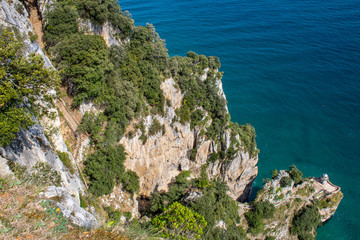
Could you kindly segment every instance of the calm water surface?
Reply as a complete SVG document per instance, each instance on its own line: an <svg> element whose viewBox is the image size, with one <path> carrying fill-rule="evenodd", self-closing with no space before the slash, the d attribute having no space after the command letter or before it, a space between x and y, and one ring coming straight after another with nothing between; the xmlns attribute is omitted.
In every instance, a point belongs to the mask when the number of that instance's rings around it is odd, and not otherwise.
<svg viewBox="0 0 360 240"><path fill-rule="evenodd" d="M294 164L303 171L305 176L319 176L323 173L328 173L332 182L340 186L345 196L333 218L318 230L317 239L360 239L358 232L360 228L360 89L360 0L329 0L325 1L303 0L269 0L247 1L225 0L221 1L207 0L156 0L152 1L132 0L124 0L119 2L124 10L129 10L137 25L154 24L161 37L166 40L170 55L186 55L187 51L192 50L200 54L219 56L222 63L221 71L224 71L223 83L232 119L242 124L250 123L256 128L258 146L261 150L259 164L259 174L254 185L254 189L261 187L263 178L269 177L272 169L284 169Z"/></svg>

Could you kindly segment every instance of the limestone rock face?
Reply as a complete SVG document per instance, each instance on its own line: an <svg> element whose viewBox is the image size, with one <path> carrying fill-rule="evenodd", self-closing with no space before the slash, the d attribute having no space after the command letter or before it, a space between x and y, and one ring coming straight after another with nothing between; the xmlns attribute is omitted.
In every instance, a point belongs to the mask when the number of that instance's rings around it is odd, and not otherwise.
<svg viewBox="0 0 360 240"><path fill-rule="evenodd" d="M258 172L258 168L256 165L258 161L258 156L251 158L247 152L239 152L230 164L221 164L218 160L214 163L210 163L208 170L209 175L214 177L217 176L222 176L223 181L227 182L229 188L228 195L232 197L232 198L241 202L247 201L251 193L252 184L256 177Z"/></svg>
<svg viewBox="0 0 360 240"><path fill-rule="evenodd" d="M28 18L29 16L27 12L24 7L22 12L18 12L15 7L16 5L21 4L21 6L23 6L21 2L17 0L15 0L10 3L7 1L0 1L0 23L2 26L9 27L15 27L22 33L26 33L26 35L28 31L32 31L31 23L30 22Z"/></svg>
<svg viewBox="0 0 360 240"><path fill-rule="evenodd" d="M71 154L68 150L60 130L61 127L59 117L56 108L52 108L47 110L55 115L55 119L46 118L40 119L41 126L38 124L33 126L26 130L22 130L18 133L16 138L10 145L5 148L0 148L0 155L4 158L14 161L30 169L34 165L38 162L46 162L56 171L61 175L62 183L65 188L72 194L78 197L79 193L83 191L83 186L78 176L70 174L59 158L54 150L68 153L74 165L74 160ZM28 32L32 32L32 28L28 13L24 7L23 12L17 11L15 6L19 4L23 6L18 0L15 0L10 4L6 1L0 1L0 25L7 27L15 27L24 36L25 54L35 53L42 56L46 67L51 68L52 64L40 47L37 41L30 42ZM46 0L38 2L41 14L41 8L44 12L46 7L51 1ZM45 136L46 131L50 140Z"/></svg>
<svg viewBox="0 0 360 240"><path fill-rule="evenodd" d="M99 226L98 222L95 216L85 210L81 207L76 199L70 195L67 189L59 187L51 186L44 192L40 194L44 198L54 201L60 209L64 216L70 220L74 224L81 227L87 228L88 230Z"/></svg>
<svg viewBox="0 0 360 240"><path fill-rule="evenodd" d="M25 130L22 130L17 134L15 139L5 148L0 147L0 156L4 158L9 160L14 161L19 164L25 166L29 169L34 166L38 162L43 162L47 163L51 166L53 170L57 171L61 175L62 184L69 192L71 194L78 197L79 193L83 191L83 187L80 178L76 175L69 172L60 159L51 147L49 142L44 134L43 129L40 125L37 124Z"/></svg>
<svg viewBox="0 0 360 240"><path fill-rule="evenodd" d="M138 202L135 195L133 196L127 192L122 190L122 186L115 186L112 193L101 197L99 199L103 206L108 206L112 207L117 210L119 210L122 212L131 212L133 217L137 218L140 217L139 213Z"/></svg>
<svg viewBox="0 0 360 240"><path fill-rule="evenodd" d="M129 39L121 40L115 36L121 33L120 32L115 30L114 29L109 22L106 22L102 25L97 25L93 23L89 20L82 20L80 23L80 28L90 33L99 35L103 37L107 45L108 46L115 45L120 46L129 41Z"/></svg>
<svg viewBox="0 0 360 240"><path fill-rule="evenodd" d="M175 81L171 78L163 80L161 87L165 97L171 102L171 106L165 106L165 116L149 116L143 119L147 132L154 118L157 118L162 125L164 125L165 133L160 132L153 136L148 136L146 143L144 144L140 137L143 133L138 129L133 138L124 137L119 141L125 148L128 155L125 164L126 168L135 171L138 175L140 179L140 195L148 196L154 191L167 191L169 185L182 170L191 170L192 177L196 177L200 174L202 166L207 163L208 156L217 149L216 143L211 140L207 140L204 136L200 136L198 127L191 129L189 123L183 125L173 120L176 116L175 109L181 107L183 96L180 90L176 88ZM258 156L250 157L249 154L241 149L239 149L234 159L228 165L218 161L208 164L207 171L208 175L212 179L219 176L228 184L229 190L228 194L235 200L246 201L251 191L251 186L258 172L257 166ZM223 137L226 139L226 149L230 146L230 133L228 130ZM193 148L197 148L195 159L189 159ZM225 96L222 89L222 85L219 83L219 95ZM205 71L205 76L200 77L206 78L207 71Z"/></svg>
<svg viewBox="0 0 360 240"><path fill-rule="evenodd" d="M12 173L14 172L12 172L7 164L7 160L3 158L0 155L0 178L5 178L11 176L15 175Z"/></svg>
<svg viewBox="0 0 360 240"><path fill-rule="evenodd" d="M17 0L13 0L10 5L7 1L0 1L0 25L4 27L15 27L24 37L23 42L25 46L25 54L35 53L43 57L46 68L52 67L51 61L48 58L43 52L39 45L37 41L32 42L30 41L28 33L33 31L31 23L29 19L29 15L24 7L22 12L17 11L15 6L19 5L20 6L24 6L21 2Z"/></svg>
<svg viewBox="0 0 360 240"><path fill-rule="evenodd" d="M167 190L168 184L179 174L181 170L195 170L200 168L201 164L206 162L206 159L200 159L195 162L189 160L190 153L188 152L193 148L194 140L194 133L190 129L190 124L183 126L179 124L175 124L175 129L177 126L177 133L166 121L166 119L158 117L161 124L165 124L165 134L160 133L149 137L144 145L140 138L141 134L140 129L132 139L130 139L123 137L120 142L124 145L125 149L128 154L125 164L126 168L135 171L140 178L140 194L143 195L148 196L155 190ZM145 119L145 126L149 127L152 121L152 117L150 116Z"/></svg>
<svg viewBox="0 0 360 240"><path fill-rule="evenodd" d="M340 187L333 185L328 179L324 180L320 178L305 178L296 185L292 179L291 183L286 186L280 182L282 178L291 178L288 171L280 170L278 175L264 185L261 191L259 191L255 200L257 202L264 201L268 201L274 205L276 209L273 218L264 220L265 225L264 232L268 235L262 234L255 236L248 234L248 239L266 239L267 236L271 236L277 239L298 239L298 237L291 234L290 231L292 224L292 220L297 213L306 206L314 205L318 207L319 212L322 222L329 220L334 214L343 196ZM239 214L244 219L244 213L250 210L249 204L239 204Z"/></svg>

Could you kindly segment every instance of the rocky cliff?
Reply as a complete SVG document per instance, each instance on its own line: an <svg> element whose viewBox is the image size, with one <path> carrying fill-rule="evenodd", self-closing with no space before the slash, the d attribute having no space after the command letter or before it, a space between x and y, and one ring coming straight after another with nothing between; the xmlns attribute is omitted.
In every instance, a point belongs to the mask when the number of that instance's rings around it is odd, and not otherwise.
<svg viewBox="0 0 360 240"><path fill-rule="evenodd" d="M273 179L268 181L258 193L254 202L268 202L274 206L274 215L264 220L263 230L259 231L249 231L257 234L248 234L249 239L265 239L270 236L276 239L302 239L306 236L311 238L316 236L316 227L330 219L334 214L343 196L340 187L333 185L329 180L328 176L325 174L320 178L313 177L309 178L297 179L292 176L290 171L281 170ZM239 204L239 214L243 216L243 224L252 223L245 220L250 218L245 212L254 211L254 204L251 205L247 204ZM310 228L309 222L313 223ZM312 213L309 209L313 210Z"/></svg>
<svg viewBox="0 0 360 240"><path fill-rule="evenodd" d="M214 113L197 104L191 111L199 110L203 114L195 126L191 120L182 121L181 110L186 101L185 97L189 90L181 90L179 79L169 73L162 75L160 89L166 103L160 112L144 100L144 111L134 117L127 126L119 141L114 143L123 145L127 155L124 163L125 169L134 171L139 178L140 188L138 193L134 194L126 191L126 187L117 181L112 193L96 198L87 192L87 185L89 178L82 177L82 164L90 154L94 152L95 144L89 135L80 135L76 129L85 113L92 112L99 117L104 111L104 106L93 102L84 102L75 110L69 108L72 100L68 95L68 101L58 100L58 105L48 109L55 118L34 119L38 123L27 129L22 129L8 147L0 147L0 177L15 177L8 165L11 161L25 167L32 174L38 162L47 163L60 177L60 186L49 186L39 195L43 199L48 199L55 202L64 215L76 225L90 229L99 226L99 222L106 218L100 214L102 207L107 207L122 212L131 212L133 217L139 217L139 209L144 207L137 201L142 198L149 199L154 192L166 193L179 174L185 171L190 171L190 177L186 181L203 176L212 180L221 180L227 184L227 194L234 200L242 202L247 201L251 193L252 183L257 175L258 152L255 141L255 133L250 125L244 125L244 130L238 125L231 123L220 75L217 69L220 65L211 69L204 65L216 60L197 55L186 60L193 72L188 73L190 81L206 82L205 87L211 86L209 92L214 93L213 101L218 100L225 122L215 137L207 134L214 121ZM297 238L290 233L294 216L305 206L317 204L322 221L328 220L334 213L342 197L340 189L326 180L317 178L303 179L295 184L295 180L291 180L285 186L282 182L284 178L291 178L289 171L280 171L258 194L255 202L267 201L276 207L274 218L264 220L264 232L258 235L248 234L249 239L265 239L267 235L280 239ZM35 18L40 21L53 4L51 0L47 0L27 3L26 8L17 0L10 1L2 0L0 4L0 25L7 27L14 27L21 33L25 48L25 54L36 53L42 56L46 67L54 67L41 48L41 35L38 39L40 44L32 38L34 25L29 20L30 7L38 14ZM97 24L88 19L79 19L79 27L84 35L101 35L105 41L107 47L118 46L120 53L130 45L130 38L120 38L120 29L115 30L110 22L106 21L102 24ZM242 226L249 226L245 213L252 210L254 206L247 204L240 204L239 214L242 218ZM60 158L61 153L68 155L73 169ZM187 189L196 195L191 201L201 198L201 190ZM226 229L226 223L218 221L221 229ZM64 138L74 145L69 150ZM154 124L161 128L155 131L151 130ZM108 123L101 123L100 132ZM96 209L92 206L101 206Z"/></svg>
<svg viewBox="0 0 360 240"><path fill-rule="evenodd" d="M172 104L165 107L165 116L149 116L143 119L146 127L147 132L153 120L156 117L164 127L164 133L158 133L149 137L145 144L139 139L142 133L139 129L132 138L124 136L120 142L125 148L128 154L125 165L129 169L134 171L140 176L140 194L149 197L153 191L166 191L168 186L181 171L190 170L193 177L199 176L202 166L206 166L206 170L211 180L220 177L229 185L229 195L233 198L243 201L247 199L251 190L251 185L257 174L256 164L258 160L257 156L252 156L240 147L231 163L223 164L220 159L210 163L207 161L210 154L216 152L219 147L215 142L200 135L200 128L190 129L190 123L183 124L172 121L176 115L175 110L180 108L182 103L184 94L178 88L174 87L175 83L174 79L168 78L160 85L164 95ZM56 116L54 120L47 118L42 120L35 126L26 130L22 130L14 141L7 148L1 148L1 154L3 158L14 161L30 168L38 161L49 163L55 171L59 172L62 178L63 186L78 199L79 194L83 192L84 188L77 169L75 174L71 174L58 157L56 151L65 152L70 156L73 166L76 166L75 160L68 150L61 133L60 122L57 111L54 107L50 109ZM3 26L14 26L23 34L27 53L35 52L43 57L46 67L53 66L36 41L30 41L30 35L33 31L27 10L30 11L29 6L35 7L38 19L42 19L46 11L51 8L52 1L41 1L34 5L27 4L26 8L16 0L9 4L6 0L1 2L1 15L0 20ZM103 36L108 46L125 44L127 40L121 41L115 37L117 32L111 28L111 24L97 25L83 19L81 26L85 31ZM78 152L80 162L84 160L87 138ZM225 100L225 96L220 79L217 79L218 94ZM225 150L229 148L231 131L226 131L223 136L226 142ZM191 159L191 152L195 145L197 150L195 158ZM203 81L207 78L208 69L206 69L201 77ZM80 109L86 109L83 104ZM87 111L83 110L82 115Z"/></svg>
<svg viewBox="0 0 360 240"><path fill-rule="evenodd" d="M80 208L80 203L79 196L84 193L84 185L81 179L74 159L65 142L61 133L61 128L58 111L55 107L47 109L52 117L45 117L41 119L33 119L38 123L27 129L23 129L17 134L15 139L6 147L0 147L0 157L3 165L0 177L4 177L13 174L7 166L8 161L25 166L30 173L34 172L34 166L39 162L48 164L51 168L59 174L62 188L62 195L67 196L67 201L57 203L69 213L65 214L70 217L72 213L79 215L72 218L73 222L79 225L88 227L95 226L94 222L90 224L85 218L83 212L79 212ZM49 68L53 67L51 62L41 49L37 41L31 41L30 37L33 33L32 25L29 19L29 15L24 6L21 2L16 0L11 2L5 1L0 1L0 24L4 27L8 27L15 28L21 35L24 45L24 55L35 53L43 57L44 63L44 67ZM58 155L59 152L67 154L74 168L74 172L69 170L64 164ZM73 211L75 205L79 207ZM71 208L66 210L67 207Z"/></svg>
<svg viewBox="0 0 360 240"><path fill-rule="evenodd" d="M180 90L174 87L175 83L173 79L169 78L164 80L161 86L165 96L172 104L165 107L165 116L149 116L144 119L145 131L148 131L155 117L164 127L164 131L148 137L145 145L140 138L142 134L140 128L136 131L135 135L130 138L126 136L121 139L121 144L123 144L128 154L125 164L127 168L136 172L140 178L140 195L150 196L153 191L167 191L169 185L181 171L188 170L192 173L193 177L199 176L202 166L206 166L206 170L210 178L213 179L220 177L226 182L229 188L229 194L233 199L243 201L247 199L251 191L251 185L257 174L257 163L258 159L257 155L252 157L244 149L239 148L235 156L229 164L225 164L219 160L212 162L208 162L209 155L217 151L217 144L212 140L207 139L200 135L201 128L197 127L191 130L190 123L184 124L172 121L176 116L175 109L181 107L183 95ZM226 144L225 149L227 150L230 146L230 131L225 131L224 136ZM191 153L195 146L197 150L194 159L191 159ZM219 94L224 98L226 98L219 83ZM206 73L202 77L206 79Z"/></svg>

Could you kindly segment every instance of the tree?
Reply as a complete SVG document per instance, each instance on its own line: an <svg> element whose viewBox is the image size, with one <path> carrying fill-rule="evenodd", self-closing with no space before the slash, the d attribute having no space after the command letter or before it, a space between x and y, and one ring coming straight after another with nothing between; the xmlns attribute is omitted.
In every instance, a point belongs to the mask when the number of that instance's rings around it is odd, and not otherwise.
<svg viewBox="0 0 360 240"><path fill-rule="evenodd" d="M78 33L79 29L77 20L79 16L75 7L68 5L64 3L55 3L51 11L46 11L44 31L44 35L43 37L47 48L55 46L57 43L73 34Z"/></svg>
<svg viewBox="0 0 360 240"><path fill-rule="evenodd" d="M8 29L1 30L0 43L0 146L6 146L14 139L15 135L22 128L24 129L34 124L32 116L39 117L47 113L47 109L52 106L53 95L50 90L57 86L59 79L57 74L54 70L44 68L44 63L41 57L33 54L27 57L23 56L22 49L23 45L19 40L15 38L14 33Z"/></svg>
<svg viewBox="0 0 360 240"><path fill-rule="evenodd" d="M129 170L122 176L121 181L126 190L132 193L138 193L138 192L140 188L139 182L139 178L137 174L133 171Z"/></svg>
<svg viewBox="0 0 360 240"><path fill-rule="evenodd" d="M277 177L278 175L278 171L279 170L276 169L272 170L271 174L272 172L272 177L273 179Z"/></svg>
<svg viewBox="0 0 360 240"><path fill-rule="evenodd" d="M162 237L174 239L190 239L199 238L203 233L203 229L206 227L207 223L203 217L190 209L177 202L176 202L165 209L163 213L155 217L151 221L151 223L157 230L162 232Z"/></svg>
<svg viewBox="0 0 360 240"><path fill-rule="evenodd" d="M69 93L75 96L74 101L74 105L79 105L83 100L88 99L90 100L98 97L105 86L104 82L105 82L104 76L112 70L113 66L109 58L109 51L103 38L97 35L87 35L75 34L59 43L56 47L57 56L55 60L57 63L57 67L63 70L62 79L63 77L63 84L67 85Z"/></svg>
<svg viewBox="0 0 360 240"><path fill-rule="evenodd" d="M115 184L115 180L120 178L125 172L125 167L124 169L123 163L125 159L126 154L122 145L116 147L106 146L97 150L88 157L85 162L85 172L90 178L90 184L89 189L94 195L99 196L111 193Z"/></svg>
<svg viewBox="0 0 360 240"><path fill-rule="evenodd" d="M294 165L290 167L290 169L289 173L291 177L294 181L295 184L298 184L302 179L303 173L299 170L298 170L296 166L295 167Z"/></svg>
<svg viewBox="0 0 360 240"><path fill-rule="evenodd" d="M225 193L228 191L228 187L226 183L219 180L210 183L208 189L202 190L203 196L190 203L190 208L204 217L207 223L207 225L204 231L203 239L234 239L232 238L213 238L214 235L218 235L214 231L216 224L221 220L226 224L226 228L230 231L237 231L236 224L239 220L238 209L238 203Z"/></svg>
<svg viewBox="0 0 360 240"><path fill-rule="evenodd" d="M291 186L292 181L290 177L284 176L286 177L281 178L280 182L280 186L282 187L286 187Z"/></svg>
<svg viewBox="0 0 360 240"><path fill-rule="evenodd" d="M306 206L299 210L295 215L292 222L291 233L293 234L297 234L299 237L299 239L309 239L309 237L313 237L311 233L321 224L321 219L320 215L319 210L315 205L309 205L311 206Z"/></svg>
<svg viewBox="0 0 360 240"><path fill-rule="evenodd" d="M246 218L249 224L250 230L251 233L256 234L263 232L264 228L264 219L268 219L273 217L275 210L275 208L273 204L272 204L268 201L259 201L261 202L257 202L253 203L253 208L250 212L246 213Z"/></svg>

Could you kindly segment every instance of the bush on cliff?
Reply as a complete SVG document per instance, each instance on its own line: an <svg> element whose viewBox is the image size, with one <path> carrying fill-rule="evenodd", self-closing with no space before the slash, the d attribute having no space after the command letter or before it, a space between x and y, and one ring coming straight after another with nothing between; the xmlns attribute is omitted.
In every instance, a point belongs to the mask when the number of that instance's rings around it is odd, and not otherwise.
<svg viewBox="0 0 360 240"><path fill-rule="evenodd" d="M296 166L295 167L294 165L290 167L290 171L289 172L290 176L294 181L295 184L297 184L301 182L303 174L300 170L298 170Z"/></svg>
<svg viewBox="0 0 360 240"><path fill-rule="evenodd" d="M133 20L129 16L127 13L123 13L120 6L118 2L114 0L101 0L103 1L95 0L75 0L74 2L81 16L81 17L89 19L96 24L101 25L108 21L115 27L115 30L119 30L121 34L121 37L128 37L131 31L134 26Z"/></svg>
<svg viewBox="0 0 360 240"><path fill-rule="evenodd" d="M176 239L198 239L203 233L203 229L206 227L207 223L204 218L204 217L195 212L179 203L175 202L165 209L163 213L155 217L151 220L151 224L159 231L161 231L161 236L165 238Z"/></svg>
<svg viewBox="0 0 360 240"><path fill-rule="evenodd" d="M291 186L292 182L291 178L287 176L286 176L282 178L281 178L280 182L280 186L283 188L286 187Z"/></svg>
<svg viewBox="0 0 360 240"><path fill-rule="evenodd" d="M261 202L256 202L252 204L252 210L250 211L245 215L248 222L249 226L250 227L249 232L255 235L256 235L263 232L264 230L264 219L268 219L273 217L275 210L275 206L268 201L259 201Z"/></svg>
<svg viewBox="0 0 360 240"><path fill-rule="evenodd" d="M77 34L65 39L56 46L57 55L55 61L57 64L58 69L62 69L62 78L63 84L67 85L69 92L75 96L74 103L75 106L80 105L82 101L94 99L99 96L105 86L105 74L112 70L112 65L109 59L109 51L103 38L97 35L87 35Z"/></svg>
<svg viewBox="0 0 360 240"><path fill-rule="evenodd" d="M232 199L231 197L226 194L228 188L225 182L219 181L214 181L209 184L210 188L202 190L203 196L199 198L194 201L189 203L189 207L204 217L208 224L204 231L204 239L232 239L234 239L229 236L236 232L238 233L243 231L236 226L240 219L239 219L237 202ZM216 236L219 236L222 231L222 229L215 227L221 219L224 222L229 232L227 234L230 238L225 238L225 234L222 238L216 238Z"/></svg>
<svg viewBox="0 0 360 240"><path fill-rule="evenodd" d="M44 19L46 24L44 26L44 31L43 40L45 41L47 49L54 46L59 42L64 39L68 38L69 36L79 32L78 21L79 15L75 7L64 3L56 3L51 11L47 11Z"/></svg>
<svg viewBox="0 0 360 240"><path fill-rule="evenodd" d="M23 44L16 38L14 33L9 29L0 29L0 146L6 146L15 138L15 134L22 128L24 129L34 124L32 116L39 117L47 113L47 109L52 106L53 97L49 90L58 87L58 77L56 72L51 69L44 68L44 63L41 57L32 54L28 56L24 56L22 52ZM42 102L37 101L41 98Z"/></svg>
<svg viewBox="0 0 360 240"><path fill-rule="evenodd" d="M291 229L291 233L294 235L298 235L299 239L315 239L312 235L313 231L316 230L317 227L321 225L321 219L320 215L319 210L315 205L310 205L304 207L297 212L294 217L292 223Z"/></svg>
<svg viewBox="0 0 360 240"><path fill-rule="evenodd" d="M113 188L116 183L122 183L127 191L135 193L139 190L139 181L138 177L135 172L129 171L125 173L125 168L123 164L126 157L126 154L122 145L114 147L110 146L100 147L86 159L85 164L85 173L89 176L90 182L89 190L96 196L106 195L112 192Z"/></svg>

